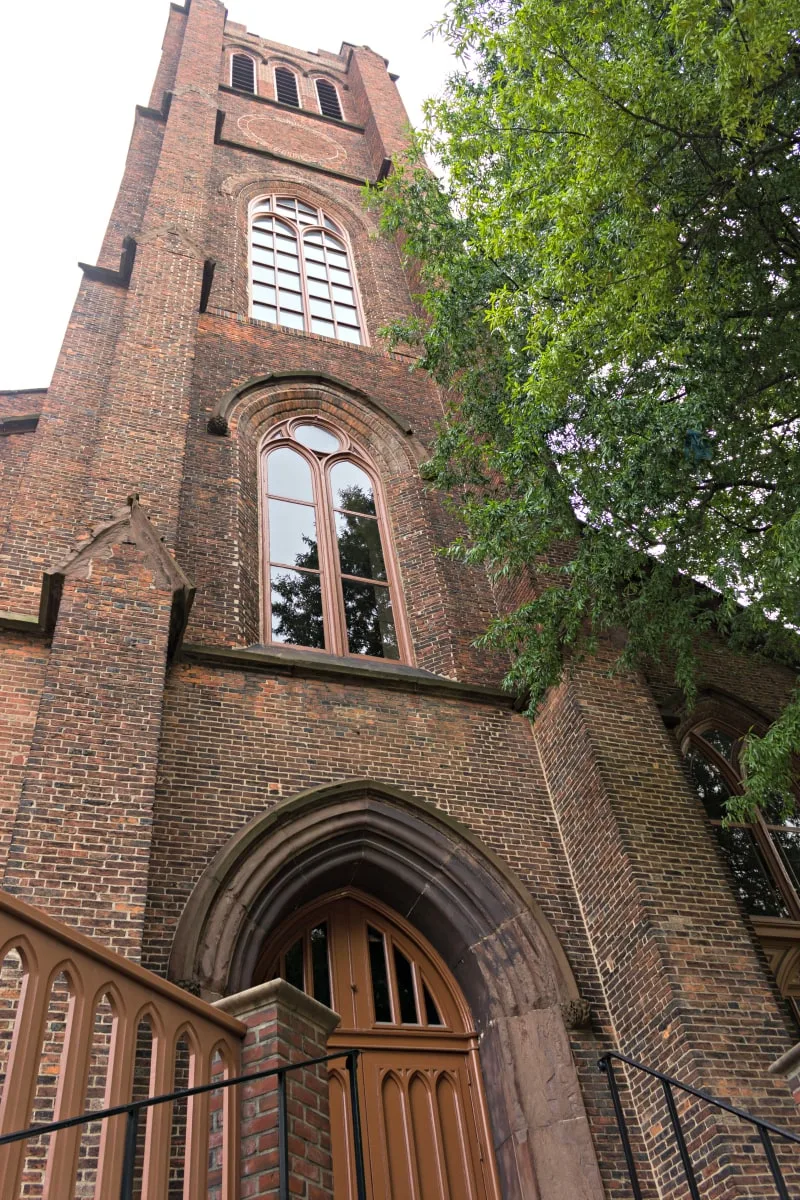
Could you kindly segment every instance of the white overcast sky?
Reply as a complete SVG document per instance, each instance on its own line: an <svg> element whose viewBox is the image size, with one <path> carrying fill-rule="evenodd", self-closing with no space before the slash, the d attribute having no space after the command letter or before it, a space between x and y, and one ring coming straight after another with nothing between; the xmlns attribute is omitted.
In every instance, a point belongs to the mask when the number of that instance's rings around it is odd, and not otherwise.
<svg viewBox="0 0 800 1200"><path fill-rule="evenodd" d="M48 386L80 278L77 260L94 263L123 171L136 105L148 102L169 10L168 0L40 0L29 9L7 3L3 7L5 33L0 95L5 116L2 185L0 192L0 256L4 277L0 295L0 389ZM379 0L340 0L335 4L319 0L274 4L258 0L229 0L229 19L246 24L250 32L303 49L338 51L342 41L368 45L388 59L413 123L417 123L423 98L439 91L452 62L445 45L424 35L443 13L446 0L403 0L400 4Z"/></svg>

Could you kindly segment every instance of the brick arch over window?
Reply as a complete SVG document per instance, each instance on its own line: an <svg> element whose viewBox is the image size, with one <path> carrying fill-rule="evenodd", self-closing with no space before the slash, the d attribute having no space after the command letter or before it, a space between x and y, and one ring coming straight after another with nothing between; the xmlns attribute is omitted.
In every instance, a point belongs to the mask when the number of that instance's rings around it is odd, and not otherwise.
<svg viewBox="0 0 800 1200"><path fill-rule="evenodd" d="M270 935L298 906L343 886L355 887L392 907L416 927L441 955L464 993L481 1039L481 1060L504 1196L518 1200L537 1193L543 1200L565 1197L600 1200L603 1191L564 1022L582 1009L575 981L561 945L534 900L508 867L465 827L429 804L373 781L356 780L303 792L252 821L224 847L200 878L178 926L169 969L171 979L192 980L209 1000L248 988Z"/></svg>

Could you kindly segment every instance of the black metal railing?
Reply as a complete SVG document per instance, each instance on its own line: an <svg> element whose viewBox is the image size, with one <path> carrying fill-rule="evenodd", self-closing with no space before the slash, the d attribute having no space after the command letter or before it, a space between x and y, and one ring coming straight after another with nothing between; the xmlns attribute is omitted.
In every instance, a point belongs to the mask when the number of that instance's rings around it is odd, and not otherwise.
<svg viewBox="0 0 800 1200"><path fill-rule="evenodd" d="M675 1079L616 1052L608 1052L598 1061L598 1067L606 1075L635 1200L644 1200L637 1172L628 1129L620 1097L619 1086L614 1072L613 1059L621 1062L633 1070L643 1073L660 1082L675 1141L688 1187L691 1200L702 1200L696 1175L675 1101L674 1088L733 1116L757 1130L775 1187L777 1200L791 1200L778 1160L772 1140L772 1136L800 1145L800 1137L790 1132Z"/></svg>
<svg viewBox="0 0 800 1200"><path fill-rule="evenodd" d="M289 1134L287 1118L286 1076L292 1072L345 1058L349 1076L354 1162L357 1200L367 1200L357 1072L359 1049L350 1049L229 1079L221 1079L206 1085L183 1089L106 1109L88 1112L76 1117L45 1124L40 1124L0 1137L0 1146L58 1132L63 1129L101 1121L126 1114L126 1122L123 1162L120 1187L120 1200L133 1200L139 1121L141 1110L183 1099L277 1076L277 1107L279 1174L279 1200L289 1200Z"/></svg>

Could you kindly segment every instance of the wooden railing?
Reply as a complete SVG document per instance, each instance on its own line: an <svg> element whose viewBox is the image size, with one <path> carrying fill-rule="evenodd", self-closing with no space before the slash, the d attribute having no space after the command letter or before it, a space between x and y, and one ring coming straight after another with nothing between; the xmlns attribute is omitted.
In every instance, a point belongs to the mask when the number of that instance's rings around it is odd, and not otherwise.
<svg viewBox="0 0 800 1200"><path fill-rule="evenodd" d="M77 1116L91 1108L108 1108L126 1104L138 1093L159 1095L183 1086L197 1087L239 1074L245 1025L6 893L0 891L0 1035L0 1072L6 1068L0 1103L0 1136L13 1133L40 1121L57 1121ZM238 1190L240 1147L238 1113L232 1089L190 1097L180 1114L169 1103L149 1108L139 1164L142 1200L157 1200L181 1193L185 1200L214 1195L223 1200L235 1200ZM77 1125L52 1134L38 1156L30 1141L0 1147L0 1198L16 1200L24 1182L24 1195L49 1200L73 1200L80 1173L80 1194L102 1200L119 1195L124 1150L125 1118L115 1116L92 1133Z"/></svg>

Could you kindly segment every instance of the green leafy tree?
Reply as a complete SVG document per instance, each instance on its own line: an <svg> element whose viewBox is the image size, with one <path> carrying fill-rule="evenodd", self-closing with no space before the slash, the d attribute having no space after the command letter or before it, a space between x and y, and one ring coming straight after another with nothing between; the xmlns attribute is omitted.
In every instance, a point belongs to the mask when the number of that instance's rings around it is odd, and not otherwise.
<svg viewBox="0 0 800 1200"><path fill-rule="evenodd" d="M417 145L377 195L385 230L404 234L406 252L419 270L421 317L391 326L390 337L421 346L423 366L459 396L440 435L430 469L433 481L453 496L467 532L449 551L501 574L532 570L536 587L531 601L493 624L486 641L514 652L510 684L531 688L533 708L562 673L564 661L590 652L598 632L622 626L628 631L623 666L667 654L690 704L695 694L698 640L715 631L736 646L794 663L800 612L800 327L800 32L796 5L779 0L455 0L440 27L461 61L440 100L431 102ZM793 751L800 750L800 693L761 740L749 739L748 793L739 813L780 793L789 804ZM440 160L443 183L419 165L422 150Z"/></svg>

